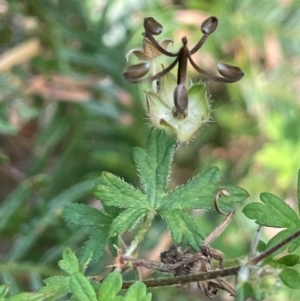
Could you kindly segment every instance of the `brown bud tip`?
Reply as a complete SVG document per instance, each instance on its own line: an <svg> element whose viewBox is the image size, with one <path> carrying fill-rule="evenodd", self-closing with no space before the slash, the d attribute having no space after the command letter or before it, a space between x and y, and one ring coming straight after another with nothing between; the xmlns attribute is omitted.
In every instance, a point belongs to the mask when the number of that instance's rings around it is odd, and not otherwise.
<svg viewBox="0 0 300 301"><path fill-rule="evenodd" d="M237 81L241 79L244 75L243 71L238 67L223 63L218 63L218 70L220 74L226 78L231 80L233 81Z"/></svg>
<svg viewBox="0 0 300 301"><path fill-rule="evenodd" d="M201 26L201 30L203 34L208 35L212 34L216 29L218 25L218 19L216 17L212 16L211 16L203 22Z"/></svg>
<svg viewBox="0 0 300 301"><path fill-rule="evenodd" d="M145 31L153 35L157 35L161 34L163 30L163 26L159 23L152 17L148 17L144 19L144 27Z"/></svg>
<svg viewBox="0 0 300 301"><path fill-rule="evenodd" d="M141 63L134 65L130 66L125 70L123 74L126 79L130 81L132 79L137 79L142 77L147 74L150 68L149 64L147 63Z"/></svg>

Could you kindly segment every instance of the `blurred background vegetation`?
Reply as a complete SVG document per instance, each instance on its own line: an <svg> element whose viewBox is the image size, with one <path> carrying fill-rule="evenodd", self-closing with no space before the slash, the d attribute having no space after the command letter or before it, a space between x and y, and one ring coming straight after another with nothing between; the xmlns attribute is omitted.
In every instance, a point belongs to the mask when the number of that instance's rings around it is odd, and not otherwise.
<svg viewBox="0 0 300 301"><path fill-rule="evenodd" d="M126 65L125 54L129 49L142 46L142 19L147 16L152 16L164 25L164 36L175 40L174 50L179 44L182 36L187 35L191 46L201 37L199 26L206 17L214 14L219 20L219 27L195 57L198 64L209 70L216 70L216 63L221 61L240 66L246 75L240 82L231 85L209 82L208 87L213 105L212 120L190 144L181 147L176 154L171 186L184 183L195 174L212 166L221 168L224 182L237 184L250 192L249 201L258 201L259 193L265 191L280 195L295 209L297 172L300 166L300 0L265 0L259 1L241 0L113 0L0 0L0 201L0 229L1 233L0 256L0 283L10 282L14 293L23 290L36 290L41 287L43 278L60 273L57 262L65 245L79 253L89 232L65 224L62 218L63 207L72 202L84 202L100 209L100 204L91 195L94 179L104 170L114 173L135 185L139 185L131 153L132 147L144 145L149 127L144 109L145 101L142 88L124 81L122 73ZM241 214L237 214L234 221L213 245L223 251L228 259L246 255L256 226ZM143 245L144 257L154 259L169 246L170 240L162 221L157 220L150 230ZM180 300L205 300L199 290L164 290L154 290L153 300L174 300L175 293ZM201 224L211 231L221 219L214 213L197 213ZM88 274L101 274L112 259L108 251L100 262L89 269ZM286 300L297 300L298 292L290 291ZM273 236L275 231L265 230L265 241ZM193 80L200 80L199 76L191 68L190 75ZM125 234L125 241L130 242L133 233ZM284 300L286 292L281 292L278 298Z"/></svg>

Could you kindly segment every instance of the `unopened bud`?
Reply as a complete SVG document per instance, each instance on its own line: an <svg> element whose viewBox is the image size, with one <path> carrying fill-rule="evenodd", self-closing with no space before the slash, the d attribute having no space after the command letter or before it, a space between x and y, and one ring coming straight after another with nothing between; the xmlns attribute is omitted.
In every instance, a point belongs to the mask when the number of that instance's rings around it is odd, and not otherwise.
<svg viewBox="0 0 300 301"><path fill-rule="evenodd" d="M212 16L213 17L210 17L203 22L201 26L201 30L203 34L208 35L212 34L216 29L218 25L218 19L216 17Z"/></svg>
<svg viewBox="0 0 300 301"><path fill-rule="evenodd" d="M148 32L153 35L157 35L161 34L163 30L163 26L159 23L152 17L149 17L144 19L144 28L146 32Z"/></svg>
<svg viewBox="0 0 300 301"><path fill-rule="evenodd" d="M237 81L243 77L244 75L243 71L238 67L223 63L219 63L218 66L218 72L223 76L228 79L235 81Z"/></svg>
<svg viewBox="0 0 300 301"><path fill-rule="evenodd" d="M147 74L150 68L149 64L147 63L139 63L141 64L132 65L127 68L124 72L123 74L126 79L130 81L132 79L137 79L142 77Z"/></svg>

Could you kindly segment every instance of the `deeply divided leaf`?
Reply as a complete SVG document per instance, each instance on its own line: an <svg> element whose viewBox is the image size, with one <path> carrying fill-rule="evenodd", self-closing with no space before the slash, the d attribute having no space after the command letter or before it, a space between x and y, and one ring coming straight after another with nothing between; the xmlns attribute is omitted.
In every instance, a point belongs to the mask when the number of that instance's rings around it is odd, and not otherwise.
<svg viewBox="0 0 300 301"><path fill-rule="evenodd" d="M157 196L157 194L161 194L165 191L167 187L170 170L171 161L172 161L175 149L175 140L168 140L165 131L154 129L150 133L148 137L146 150L137 147L134 151L134 159L137 165L138 170L145 194L147 195L148 200L152 207L157 206L156 203L160 200Z"/></svg>
<svg viewBox="0 0 300 301"><path fill-rule="evenodd" d="M149 208L146 196L140 191L132 186L121 179L108 172L103 172L103 173L99 180L98 180L94 189L94 193L97 198L106 205L118 207L123 208Z"/></svg>
<svg viewBox="0 0 300 301"><path fill-rule="evenodd" d="M282 228L295 227L299 222L298 216L296 214L289 205L287 205L284 201L277 197L271 194L267 193L261 193L261 201L264 203L251 203L245 206L243 210L244 214L250 219L254 219L257 224L265 226Z"/></svg>
<svg viewBox="0 0 300 301"><path fill-rule="evenodd" d="M187 241L192 248L197 251L199 250L199 246L203 243L204 235L201 229L188 213L180 210L175 210L171 211L165 210L159 210L159 214L164 218L169 227L174 244L179 244L184 236Z"/></svg>

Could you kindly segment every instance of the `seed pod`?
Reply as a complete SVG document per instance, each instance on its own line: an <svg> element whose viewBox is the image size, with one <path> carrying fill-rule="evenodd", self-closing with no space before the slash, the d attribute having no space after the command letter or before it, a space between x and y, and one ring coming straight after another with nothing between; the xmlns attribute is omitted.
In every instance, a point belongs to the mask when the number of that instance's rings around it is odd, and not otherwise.
<svg viewBox="0 0 300 301"><path fill-rule="evenodd" d="M213 17L210 17L203 22L201 26L201 30L203 34L208 35L212 34L216 29L218 25L218 19L216 17L212 16Z"/></svg>
<svg viewBox="0 0 300 301"><path fill-rule="evenodd" d="M161 34L163 30L163 26L159 23L152 17L149 17L144 19L144 27L145 31L153 35L157 35Z"/></svg>
<svg viewBox="0 0 300 301"><path fill-rule="evenodd" d="M231 80L233 81L237 81L241 79L244 75L243 71L238 67L223 63L218 63L218 70L220 74L226 78Z"/></svg>
<svg viewBox="0 0 300 301"><path fill-rule="evenodd" d="M126 79L130 81L132 79L137 79L142 77L147 74L150 68L150 67L149 63L140 63L138 64L129 66L124 72L123 74L125 78Z"/></svg>
<svg viewBox="0 0 300 301"><path fill-rule="evenodd" d="M176 86L174 93L174 107L172 111L174 117L176 117L182 119L186 118L188 114L187 110L188 106L188 93L185 84L180 84Z"/></svg>

